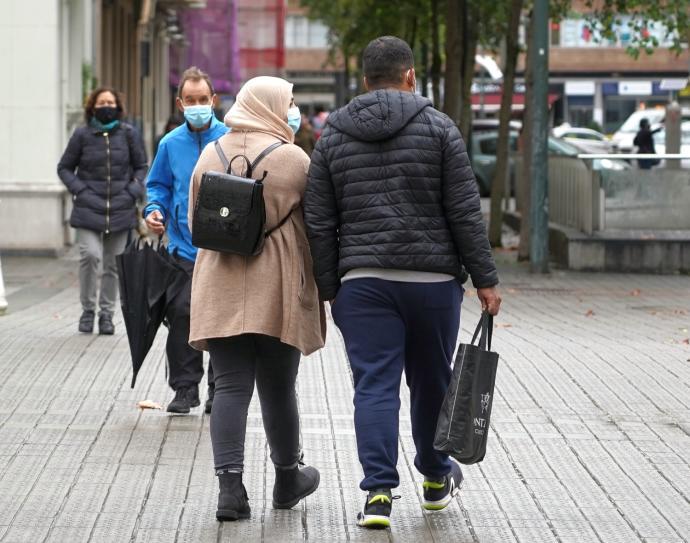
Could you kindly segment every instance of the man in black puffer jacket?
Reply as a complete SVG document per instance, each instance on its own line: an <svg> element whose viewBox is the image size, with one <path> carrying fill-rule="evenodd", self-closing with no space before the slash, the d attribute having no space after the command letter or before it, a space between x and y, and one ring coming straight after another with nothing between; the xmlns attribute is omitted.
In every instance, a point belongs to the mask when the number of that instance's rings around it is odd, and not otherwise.
<svg viewBox="0 0 690 543"><path fill-rule="evenodd" d="M334 321L342 332L353 374L355 390L355 425L359 457L365 475L359 487L369 493L358 524L371 527L389 526L392 501L391 489L400 484L397 472L399 389L403 368L410 388L412 431L417 453L414 466L425 476L423 506L430 511L446 508L458 490L463 476L458 465L432 447L436 423L451 374L451 363L459 326L462 285L469 273L484 309L497 315L500 304L497 273L481 215L479 193L462 138L451 119L433 108L429 100L416 95L412 51L404 41L388 36L371 41L363 54L366 93L329 116L326 127L314 150L304 202L304 210L320 299L331 301Z"/></svg>

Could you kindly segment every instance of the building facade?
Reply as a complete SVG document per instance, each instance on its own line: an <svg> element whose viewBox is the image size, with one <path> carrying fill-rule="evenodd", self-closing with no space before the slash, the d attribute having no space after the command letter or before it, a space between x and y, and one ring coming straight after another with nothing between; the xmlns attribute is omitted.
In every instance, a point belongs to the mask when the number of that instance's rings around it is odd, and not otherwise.
<svg viewBox="0 0 690 543"><path fill-rule="evenodd" d="M688 73L690 69L690 53L687 48L679 56L669 50L671 43L666 36L666 30L659 24L652 25L647 32L658 40L660 46L651 54L642 53L635 59L625 50L631 43L633 21L630 17L620 16L615 31L615 39L603 41L596 39L588 25L584 6L580 6L580 11L574 11L563 21L551 24L550 73L550 83L559 86L562 97L559 113L560 120L576 126L594 125L611 134L635 111L641 108L661 107L674 99L684 100L688 83Z"/></svg>
<svg viewBox="0 0 690 543"><path fill-rule="evenodd" d="M205 3L194 0L5 0L3 15L0 21L0 76L6 95L0 103L0 114L7 124L0 137L0 251L27 251L51 254L60 253L71 240L72 234L68 224L71 200L56 174L56 166L72 132L83 120L84 97L96 86L108 85L124 92L127 108L127 119L141 130L148 148L168 116L170 99L169 70L170 45L185 38L171 24L179 7L201 6Z"/></svg>

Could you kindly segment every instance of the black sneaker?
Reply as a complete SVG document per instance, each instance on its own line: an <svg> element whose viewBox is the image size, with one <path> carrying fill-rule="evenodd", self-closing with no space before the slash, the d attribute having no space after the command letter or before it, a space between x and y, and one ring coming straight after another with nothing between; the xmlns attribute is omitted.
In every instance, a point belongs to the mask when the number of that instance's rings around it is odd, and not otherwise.
<svg viewBox="0 0 690 543"><path fill-rule="evenodd" d="M427 510L432 511L438 511L447 507L455 496L459 493L463 479L462 471L459 465L452 461L450 473L440 480L436 480L425 478L423 485L423 500L422 507Z"/></svg>
<svg viewBox="0 0 690 543"><path fill-rule="evenodd" d="M207 399L205 403L205 412L206 414L210 414L212 410L213 400L214 399L215 387L213 386L208 386L207 397Z"/></svg>
<svg viewBox="0 0 690 543"><path fill-rule="evenodd" d="M167 408L167 412L181 414L185 414L190 412L189 389L185 387L181 387L175 391L175 396L172 402L170 402Z"/></svg>
<svg viewBox="0 0 690 543"><path fill-rule="evenodd" d="M198 407L200 404L199 390L198 385L193 385L187 388L187 395L190 408Z"/></svg>
<svg viewBox="0 0 690 543"><path fill-rule="evenodd" d="M114 325L112 321L112 316L108 314L102 314L99 318L98 324L99 330L99 335L113 335L115 330Z"/></svg>
<svg viewBox="0 0 690 543"><path fill-rule="evenodd" d="M357 515L357 524L363 527L377 529L390 528L390 517L393 499L397 499L399 496L392 496L391 489L378 489L369 491L363 510Z"/></svg>
<svg viewBox="0 0 690 543"><path fill-rule="evenodd" d="M93 331L95 315L95 312L91 310L84 310L80 318L78 329L80 333L92 333Z"/></svg>

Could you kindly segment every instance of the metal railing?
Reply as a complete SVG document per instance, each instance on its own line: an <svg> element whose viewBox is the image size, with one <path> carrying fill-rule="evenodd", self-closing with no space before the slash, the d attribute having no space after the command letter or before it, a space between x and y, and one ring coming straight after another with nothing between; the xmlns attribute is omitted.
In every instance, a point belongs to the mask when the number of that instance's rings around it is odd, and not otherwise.
<svg viewBox="0 0 690 543"><path fill-rule="evenodd" d="M594 161L606 159L617 160L623 159L630 160L646 159L659 160L672 160L679 165L681 160L690 159L689 155L677 154L581 154L576 157L549 156L549 217L552 222L574 228L589 235L608 228L623 229L690 229L690 170L677 168L633 169L611 170L594 168Z"/></svg>

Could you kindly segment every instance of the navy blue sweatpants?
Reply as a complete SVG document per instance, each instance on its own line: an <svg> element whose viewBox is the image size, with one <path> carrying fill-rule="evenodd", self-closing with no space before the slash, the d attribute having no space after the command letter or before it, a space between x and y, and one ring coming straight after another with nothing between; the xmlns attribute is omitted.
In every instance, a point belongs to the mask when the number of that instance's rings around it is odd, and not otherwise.
<svg viewBox="0 0 690 543"><path fill-rule="evenodd" d="M447 455L434 451L433 444L436 422L451 377L451 363L459 328L462 289L456 281L433 283L397 282L371 278L362 278L343 282L332 309L333 317L343 336L354 379L355 426L359 458L365 475L359 486L363 490L398 487L399 479L397 469L400 396L400 385L403 369L410 389L412 433L416 449L415 466L424 476L440 479L450 471L450 461Z"/></svg>

